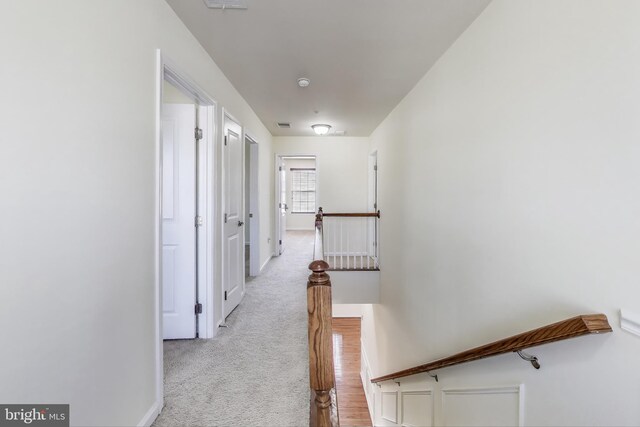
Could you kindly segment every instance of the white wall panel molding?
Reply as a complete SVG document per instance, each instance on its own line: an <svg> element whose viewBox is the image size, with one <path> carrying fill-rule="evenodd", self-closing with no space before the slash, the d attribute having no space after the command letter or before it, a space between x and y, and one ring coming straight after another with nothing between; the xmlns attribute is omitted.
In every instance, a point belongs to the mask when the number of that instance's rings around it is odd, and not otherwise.
<svg viewBox="0 0 640 427"><path fill-rule="evenodd" d="M441 424L445 426L456 426L460 425L473 426L524 426L524 385L516 385L514 386L507 386L472 388L453 388L441 390Z"/></svg>
<svg viewBox="0 0 640 427"><path fill-rule="evenodd" d="M385 420L395 424L399 423L398 422L398 392L382 391L381 396L381 417Z"/></svg>
<svg viewBox="0 0 640 427"><path fill-rule="evenodd" d="M622 329L638 336L640 336L640 313L635 312L625 309L620 309L621 323L621 327Z"/></svg>
<svg viewBox="0 0 640 427"><path fill-rule="evenodd" d="M431 390L423 390L419 391L401 391L400 396L400 420L402 427L429 427L434 425L434 404L433 395Z"/></svg>
<svg viewBox="0 0 640 427"><path fill-rule="evenodd" d="M375 422L375 418L376 414L375 409L375 400L376 386L370 382L371 377L372 378L370 365L369 360L366 353L364 342L361 337L360 346L361 344L361 372L360 374L371 418Z"/></svg>

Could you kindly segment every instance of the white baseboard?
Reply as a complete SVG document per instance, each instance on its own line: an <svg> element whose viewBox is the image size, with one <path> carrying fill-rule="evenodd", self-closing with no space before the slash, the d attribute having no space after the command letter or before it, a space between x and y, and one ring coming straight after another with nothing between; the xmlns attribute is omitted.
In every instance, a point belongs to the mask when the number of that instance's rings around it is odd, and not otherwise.
<svg viewBox="0 0 640 427"><path fill-rule="evenodd" d="M316 228L303 227L301 228L287 228L286 231L314 231L315 229Z"/></svg>
<svg viewBox="0 0 640 427"><path fill-rule="evenodd" d="M260 268L260 273L262 273L262 272L266 266L274 256L274 254L273 254L267 258L265 262L264 262Z"/></svg>
<svg viewBox="0 0 640 427"><path fill-rule="evenodd" d="M375 395L370 397L369 393L367 391L367 387L370 387L371 370L368 357L366 352L364 343L361 338L360 342L361 348L361 370L360 374L363 387L368 408L373 425L375 426L376 422L375 417L375 409L374 405L375 399Z"/></svg>
<svg viewBox="0 0 640 427"><path fill-rule="evenodd" d="M160 413L162 404L160 401L155 401L151 407L141 420L137 425L139 427L150 427Z"/></svg>

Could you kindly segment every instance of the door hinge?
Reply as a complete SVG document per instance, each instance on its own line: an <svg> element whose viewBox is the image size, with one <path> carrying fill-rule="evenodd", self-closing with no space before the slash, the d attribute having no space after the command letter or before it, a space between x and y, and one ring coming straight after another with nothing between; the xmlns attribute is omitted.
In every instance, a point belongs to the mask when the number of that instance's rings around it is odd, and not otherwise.
<svg viewBox="0 0 640 427"><path fill-rule="evenodd" d="M224 215L224 223L227 223L228 219L228 215L226 212Z"/></svg>
<svg viewBox="0 0 640 427"><path fill-rule="evenodd" d="M195 219L195 226L198 227L202 226L204 222L202 216L196 216Z"/></svg>
<svg viewBox="0 0 640 427"><path fill-rule="evenodd" d="M374 209L377 210L377 203L374 203Z"/></svg>
<svg viewBox="0 0 640 427"><path fill-rule="evenodd" d="M279 166L279 169L277 170L282 171L283 170L282 166Z"/></svg>
<svg viewBox="0 0 640 427"><path fill-rule="evenodd" d="M224 145L227 146L228 142L228 136L225 135L224 140Z"/></svg>
<svg viewBox="0 0 640 427"><path fill-rule="evenodd" d="M378 170L378 166L376 165L374 165L374 171L377 171Z"/></svg>
<svg viewBox="0 0 640 427"><path fill-rule="evenodd" d="M195 306L195 314L202 314L202 304L200 303L196 303Z"/></svg>
<svg viewBox="0 0 640 427"><path fill-rule="evenodd" d="M253 218L253 214L251 213L249 213L249 218Z"/></svg>
<svg viewBox="0 0 640 427"><path fill-rule="evenodd" d="M279 245L282 245L282 240L279 240Z"/></svg>
<svg viewBox="0 0 640 427"><path fill-rule="evenodd" d="M196 126L195 131L195 138L197 142L203 138L203 131L201 128L197 128Z"/></svg>
<svg viewBox="0 0 640 427"><path fill-rule="evenodd" d="M224 294L224 299L226 302L227 298L227 291L225 291Z"/></svg>

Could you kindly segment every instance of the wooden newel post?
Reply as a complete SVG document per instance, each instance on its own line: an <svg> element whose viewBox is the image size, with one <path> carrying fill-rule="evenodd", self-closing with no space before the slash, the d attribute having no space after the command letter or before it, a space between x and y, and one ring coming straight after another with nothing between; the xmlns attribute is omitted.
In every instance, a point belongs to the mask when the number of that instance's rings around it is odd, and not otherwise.
<svg viewBox="0 0 640 427"><path fill-rule="evenodd" d="M328 409L332 403L331 391L335 386L335 381L333 359L332 332L332 305L330 276L325 271L330 267L324 260L315 260L308 266L311 271L307 286L309 353L309 363L310 387L315 393L315 403L317 410L321 413ZM321 421L326 417L320 416L317 425L331 425Z"/></svg>

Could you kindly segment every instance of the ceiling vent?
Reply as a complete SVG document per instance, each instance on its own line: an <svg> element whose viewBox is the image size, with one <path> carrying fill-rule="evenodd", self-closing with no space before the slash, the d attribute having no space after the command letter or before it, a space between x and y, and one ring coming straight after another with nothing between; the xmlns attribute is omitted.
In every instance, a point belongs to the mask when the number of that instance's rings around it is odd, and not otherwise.
<svg viewBox="0 0 640 427"><path fill-rule="evenodd" d="M247 5L246 0L204 0L205 5L209 8L214 9L247 9Z"/></svg>
<svg viewBox="0 0 640 427"><path fill-rule="evenodd" d="M277 125L279 128L286 129L290 129L291 127L291 123L287 122L278 122Z"/></svg>

